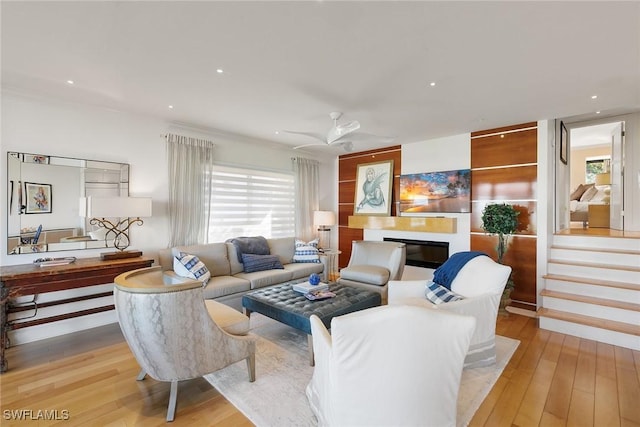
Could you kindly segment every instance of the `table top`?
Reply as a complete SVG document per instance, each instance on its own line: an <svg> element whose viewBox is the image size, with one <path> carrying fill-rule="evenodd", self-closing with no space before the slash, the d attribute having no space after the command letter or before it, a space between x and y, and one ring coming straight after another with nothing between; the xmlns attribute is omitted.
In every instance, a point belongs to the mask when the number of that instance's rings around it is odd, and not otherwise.
<svg viewBox="0 0 640 427"><path fill-rule="evenodd" d="M18 277L22 278L31 277L42 277L61 274L72 273L77 270L90 271L94 270L109 269L115 267L127 267L136 268L136 266L143 267L151 265L154 261L152 258L141 257L129 258L114 260L102 260L97 256L92 258L79 258L74 262L69 264L52 266L41 266L37 263L33 263L7 266L0 266L0 281L10 280Z"/></svg>

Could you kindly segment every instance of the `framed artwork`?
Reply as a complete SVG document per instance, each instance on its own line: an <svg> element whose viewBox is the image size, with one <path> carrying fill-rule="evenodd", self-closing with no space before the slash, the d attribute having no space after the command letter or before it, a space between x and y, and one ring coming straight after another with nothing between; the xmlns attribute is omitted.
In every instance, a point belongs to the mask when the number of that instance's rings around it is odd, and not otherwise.
<svg viewBox="0 0 640 427"><path fill-rule="evenodd" d="M357 165L354 207L354 215L367 215L390 216L391 211L393 174L393 160L384 161Z"/></svg>
<svg viewBox="0 0 640 427"><path fill-rule="evenodd" d="M566 166L567 162L567 154L568 136L568 132L563 122L561 122L560 126L561 130L560 135L560 159Z"/></svg>
<svg viewBox="0 0 640 427"><path fill-rule="evenodd" d="M471 169L456 170L424 173L401 175L400 180L400 212L413 213L439 212L458 213L469 213L471 206L470 200L471 180Z"/></svg>
<svg viewBox="0 0 640 427"><path fill-rule="evenodd" d="M52 213L52 186L49 184L44 184L25 182L25 198L26 214L33 214Z"/></svg>

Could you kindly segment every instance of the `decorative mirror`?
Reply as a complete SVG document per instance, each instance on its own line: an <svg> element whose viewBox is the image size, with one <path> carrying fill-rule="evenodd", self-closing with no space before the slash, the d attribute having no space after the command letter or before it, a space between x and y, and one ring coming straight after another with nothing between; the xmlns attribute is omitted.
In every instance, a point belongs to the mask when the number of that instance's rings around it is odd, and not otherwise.
<svg viewBox="0 0 640 427"><path fill-rule="evenodd" d="M124 197L129 195L129 164L69 158L27 153L7 152L8 209L7 218L7 254L16 254L103 248L114 243L105 240L105 231L89 224L89 219L80 216L80 198L89 196L108 197Z"/></svg>

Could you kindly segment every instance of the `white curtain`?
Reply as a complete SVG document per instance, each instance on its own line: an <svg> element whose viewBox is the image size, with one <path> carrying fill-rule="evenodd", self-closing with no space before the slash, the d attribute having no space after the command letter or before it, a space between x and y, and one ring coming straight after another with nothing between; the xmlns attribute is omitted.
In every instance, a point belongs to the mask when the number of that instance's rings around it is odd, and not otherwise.
<svg viewBox="0 0 640 427"><path fill-rule="evenodd" d="M211 192L210 179L214 155L213 156L214 144L210 141L172 134L167 134L166 138L167 142L169 178L169 217L170 233L169 246L200 244L207 242L210 214Z"/></svg>
<svg viewBox="0 0 640 427"><path fill-rule="evenodd" d="M296 237L308 241L314 238L316 234L313 224L313 212L319 208L319 161L298 157L294 157L292 161L295 179L295 217Z"/></svg>

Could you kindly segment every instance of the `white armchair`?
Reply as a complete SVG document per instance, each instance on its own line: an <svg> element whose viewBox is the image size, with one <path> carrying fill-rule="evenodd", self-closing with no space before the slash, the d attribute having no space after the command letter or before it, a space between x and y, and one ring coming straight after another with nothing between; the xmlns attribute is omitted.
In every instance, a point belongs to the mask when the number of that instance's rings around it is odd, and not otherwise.
<svg viewBox="0 0 640 427"><path fill-rule="evenodd" d="M246 360L250 382L255 381L255 341L252 337L231 335L227 331L245 335L248 329L248 318L229 307L212 301L205 303L201 282L164 275L159 266L146 269L141 269L122 274L115 278L114 298L117 317L124 336L131 350L142 369L137 379L142 380L147 374L157 380L171 383L167 421L174 421L178 381L201 377L239 361Z"/></svg>
<svg viewBox="0 0 640 427"><path fill-rule="evenodd" d="M456 426L457 400L464 360L475 324L475 318L445 312L408 306L381 306L334 318L331 323L331 336L317 315L310 317L316 363L312 379L305 391L320 426L376 426L380 425L411 426L423 425Z"/></svg>
<svg viewBox="0 0 640 427"><path fill-rule="evenodd" d="M485 366L495 363L496 359L495 342L495 330L498 311L501 296L511 272L511 267L494 262L489 256L479 256L468 261L456 276L451 285L451 290L456 293L465 297L464 299L435 305L425 298L425 291L428 280L402 281L390 281L389 286L389 305L414 305L432 309L452 311L460 314L474 316L477 320L477 324L465 362L465 367L476 367Z"/></svg>
<svg viewBox="0 0 640 427"><path fill-rule="evenodd" d="M406 259L406 248L404 243L385 241L353 241L350 259L348 266L340 270L340 277L337 282L344 285L362 288L380 293L383 305L387 303L387 285L390 280L399 280L402 276Z"/></svg>

